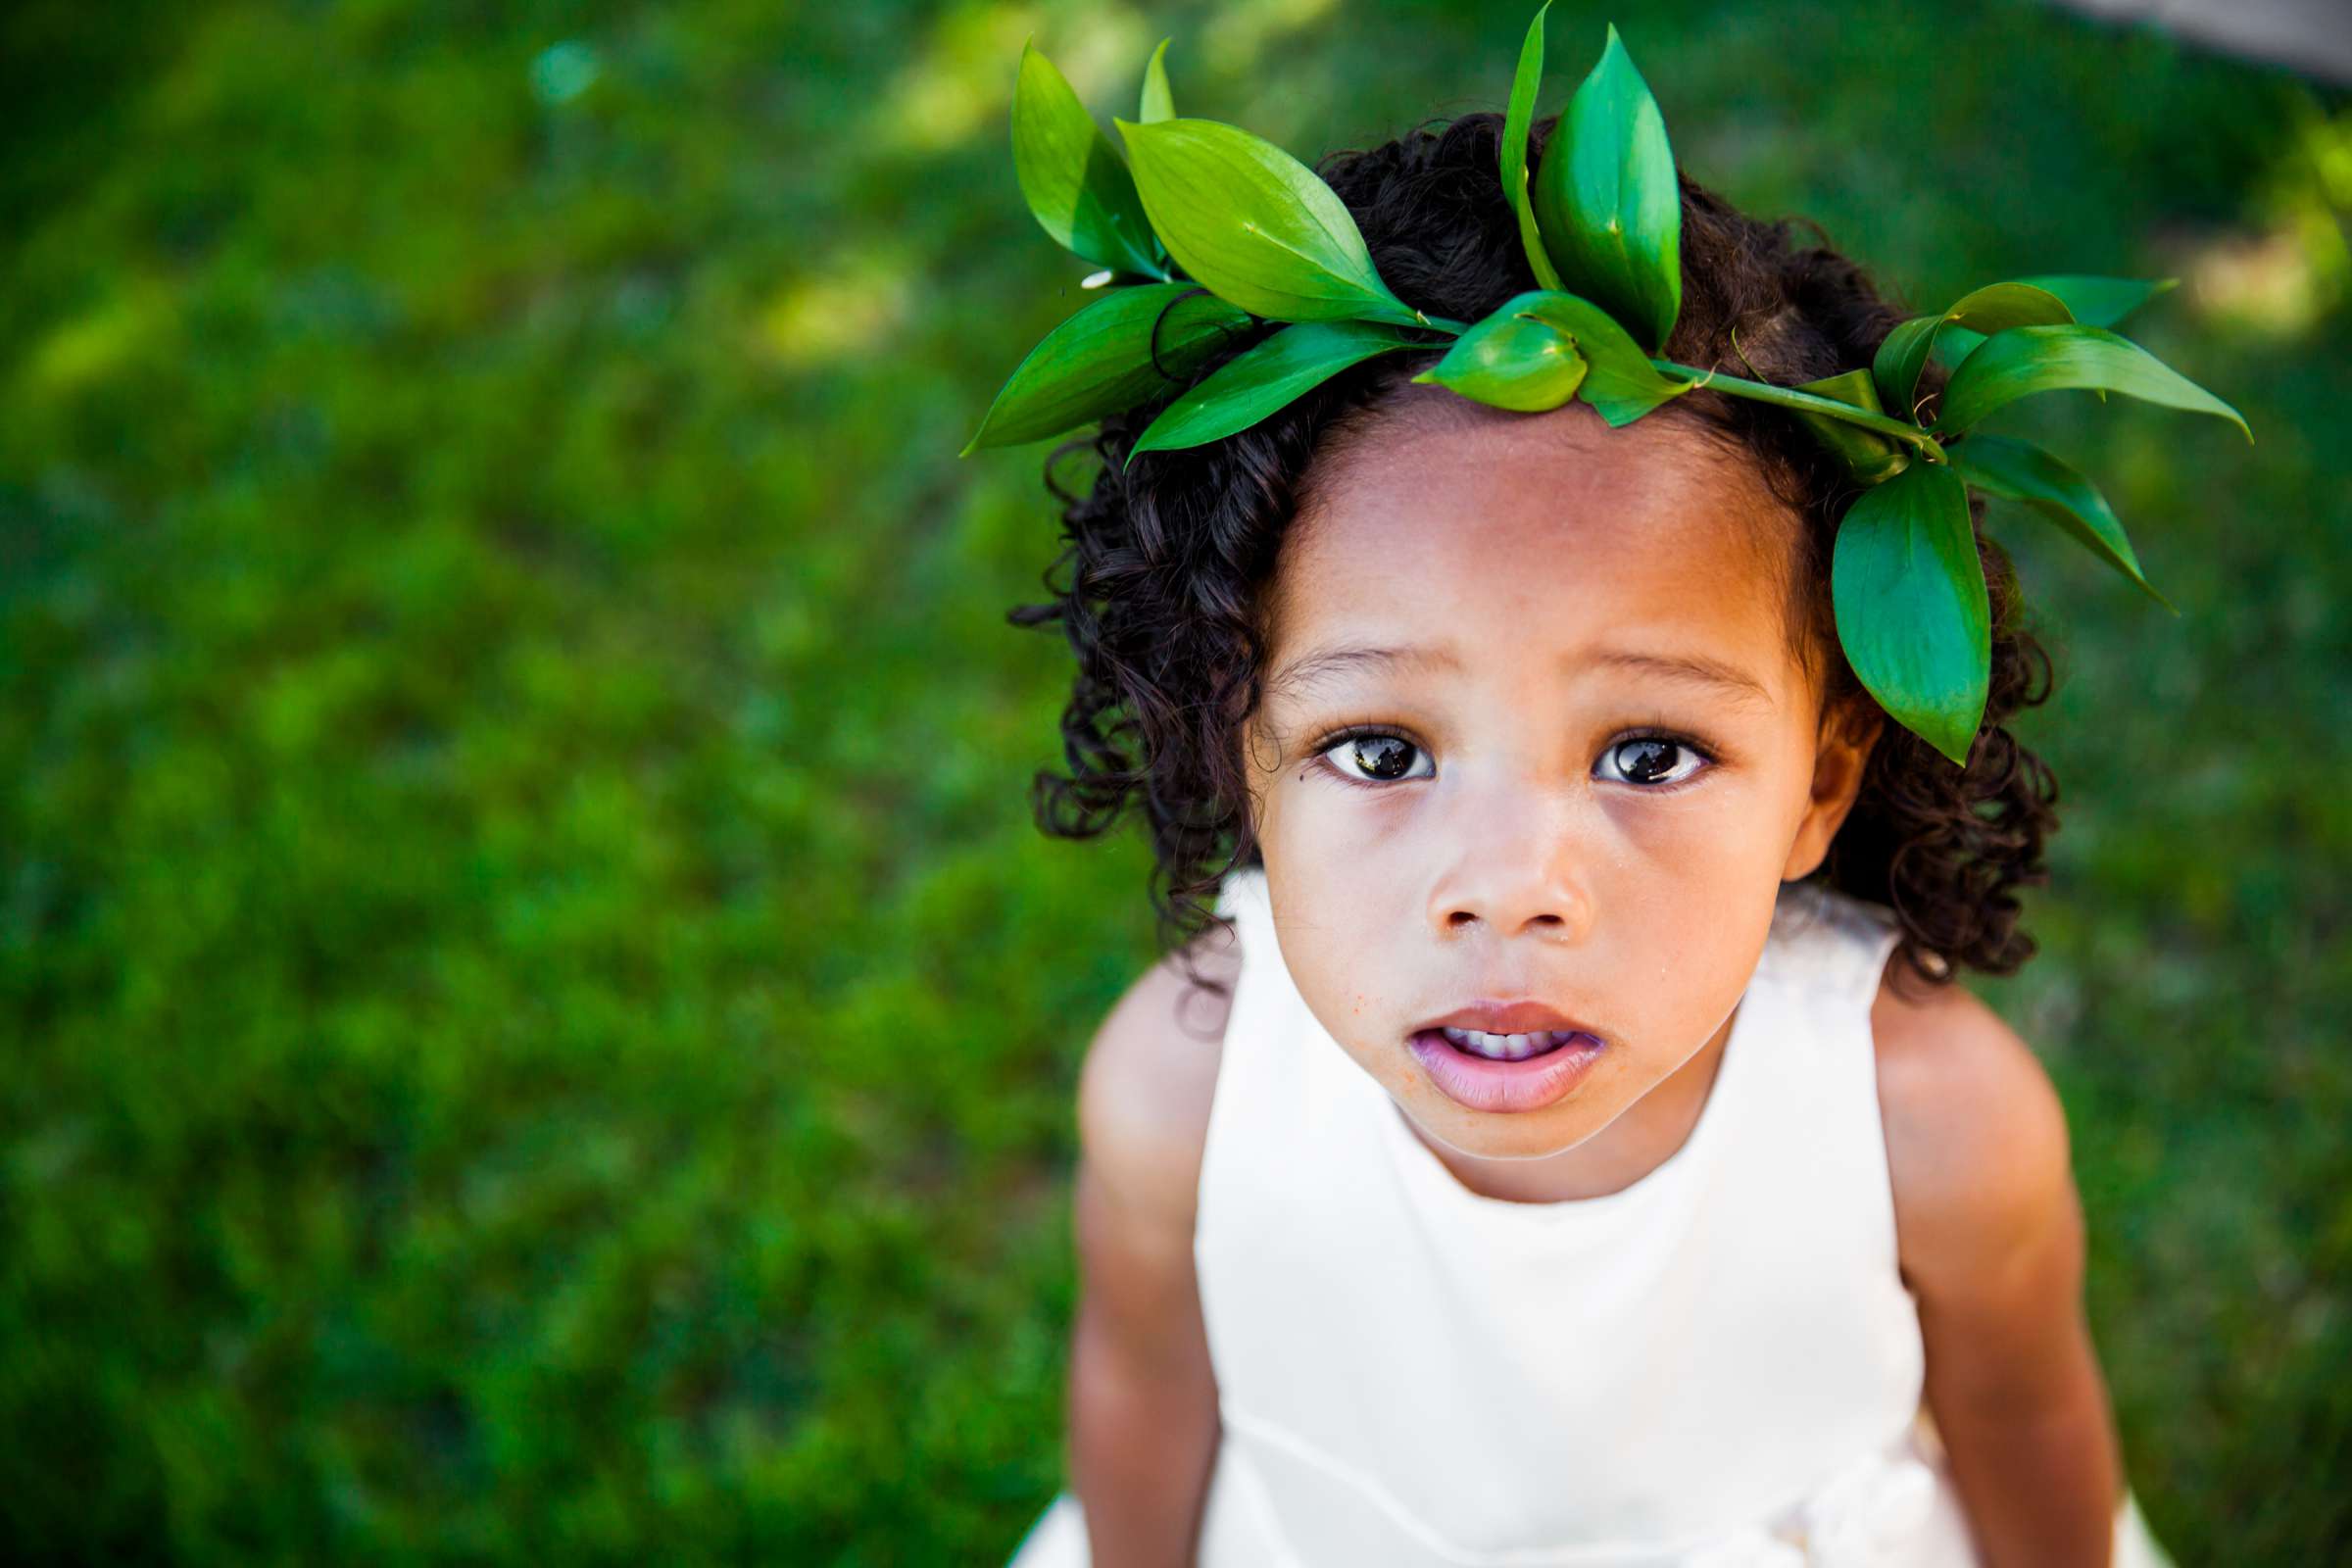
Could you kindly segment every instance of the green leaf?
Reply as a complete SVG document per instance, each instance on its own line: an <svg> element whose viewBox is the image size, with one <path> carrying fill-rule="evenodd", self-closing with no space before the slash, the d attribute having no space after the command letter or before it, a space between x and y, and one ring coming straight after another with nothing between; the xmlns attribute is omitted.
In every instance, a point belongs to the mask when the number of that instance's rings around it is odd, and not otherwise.
<svg viewBox="0 0 2352 1568"><path fill-rule="evenodd" d="M1273 145L1236 127L1205 120L1174 119L1150 124L1113 121L1126 142L1144 206L1170 254L1189 274L1220 297L1267 319L1298 321L1355 318L1427 325L1426 318L1393 296L1379 277L1351 214L1317 174Z"/></svg>
<svg viewBox="0 0 2352 1568"><path fill-rule="evenodd" d="M2089 480L2049 453L2029 443L1979 433L1950 448L1951 461L1967 484L1993 496L2025 503L2043 514L2091 552L2131 579L2168 610L2175 608L2145 578L2127 534L2103 495Z"/></svg>
<svg viewBox="0 0 2352 1568"><path fill-rule="evenodd" d="M1235 333L1250 328L1250 316L1188 283L1120 287L1072 314L1035 347L1004 386L961 456L983 447L1004 446L1051 436L1159 396L1188 378Z"/></svg>
<svg viewBox="0 0 2352 1568"><path fill-rule="evenodd" d="M1872 376L1883 403L1901 411L1901 416L1912 417L1912 390L1945 318L1933 315L1904 319L1882 341L1872 364Z"/></svg>
<svg viewBox="0 0 2352 1568"><path fill-rule="evenodd" d="M1567 332L1528 311L1512 308L1535 296L1525 294L1464 331L1439 365L1413 378L1416 382L1439 384L1490 406L1522 412L1555 409L1571 399L1587 375L1588 364Z"/></svg>
<svg viewBox="0 0 2352 1568"><path fill-rule="evenodd" d="M1530 200L1527 150L1544 58L1544 26L1550 0L1545 0L1528 28L1509 99L1500 152L1500 178L1515 213L1524 249L1537 281L1546 290L1559 290L1562 283L1544 248Z"/></svg>
<svg viewBox="0 0 2352 1568"><path fill-rule="evenodd" d="M2015 399L2052 390L2090 389L2121 392L2145 401L2228 418L2253 439L2238 411L2170 368L2145 350L2105 328L2074 324L2015 327L1992 334L1955 369L1945 391L1936 433L1958 434Z"/></svg>
<svg viewBox="0 0 2352 1568"><path fill-rule="evenodd" d="M2178 279L2145 280L2071 274L2038 276L2018 280L2055 295L2065 303L2075 320L2083 324L2112 328L2157 295L2178 287ZM1961 327L1947 328L1938 338L1938 355L1953 363L1965 358L1982 340L1984 334Z"/></svg>
<svg viewBox="0 0 2352 1568"><path fill-rule="evenodd" d="M2066 302L2056 294L2030 283L2015 281L1991 284L1974 290L1953 305L1944 319L1986 335L2018 326L2069 324L2076 319Z"/></svg>
<svg viewBox="0 0 2352 1568"><path fill-rule="evenodd" d="M1945 465L1916 463L1896 477L1861 493L1844 514L1833 551L1833 601L1840 643L1859 680L1891 717L1963 766L1982 721L1989 685L1989 599L1971 526L1964 482Z"/></svg>
<svg viewBox="0 0 2352 1568"><path fill-rule="evenodd" d="M1659 108L1611 25L1603 53L1563 113L1537 171L1533 194L1541 234L1565 288L1600 303L1653 351L1661 351L1679 316L1681 298L1680 232L1681 201L1673 158Z"/></svg>
<svg viewBox="0 0 2352 1568"><path fill-rule="evenodd" d="M1144 123L1153 123L1174 118L1171 88L1164 69L1164 56L1170 40L1164 38L1156 47L1148 64L1137 119Z"/></svg>
<svg viewBox="0 0 2352 1568"><path fill-rule="evenodd" d="M2076 319L2063 298L2030 283L2003 282L1973 290L1939 317L1913 318L1897 326L1883 343L1873 363L1873 376L1886 403L1902 411L1905 417L1916 418L1916 385L1941 333L1957 328L1970 330L1981 337L2009 327L2068 323Z"/></svg>
<svg viewBox="0 0 2352 1568"><path fill-rule="evenodd" d="M1463 333L1455 347L1477 335L1482 341L1459 365L1487 364L1486 385L1494 385L1511 373L1505 362L1523 354L1543 360L1544 345L1558 341L1582 360L1585 368L1574 390L1617 428L1691 389L1693 384L1663 376L1636 341L1610 314L1592 302L1566 292L1536 290L1516 296ZM1559 373L1555 362L1529 367L1530 380ZM1446 363L1415 380L1445 380L1438 372L1456 361L1450 352Z"/></svg>
<svg viewBox="0 0 2352 1568"><path fill-rule="evenodd" d="M1802 409L1793 411L1797 418L1837 457L1859 483L1869 485L1883 482L1910 466L1910 453L1904 445L1881 433L1833 416ZM1829 398L1874 415L1884 413L1871 370L1856 369L1799 385L1794 390Z"/></svg>
<svg viewBox="0 0 2352 1568"><path fill-rule="evenodd" d="M1562 333L1587 363L1588 369L1577 394L1597 411L1611 427L1620 427L1691 389L1690 384L1663 376L1626 328L1600 305L1572 293L1536 290L1516 297L1500 310L1528 314Z"/></svg>
<svg viewBox="0 0 2352 1568"><path fill-rule="evenodd" d="M1042 227L1063 247L1105 268L1166 279L1167 275L1131 175L1060 72L1043 54L1025 44L1017 75L1012 118L1012 137L1016 172L1023 194Z"/></svg>
<svg viewBox="0 0 2352 1568"><path fill-rule="evenodd" d="M1392 325L1356 320L1307 322L1286 327L1233 359L1177 399L1139 437L1128 458L1151 450L1170 450L1204 444L1248 428L1340 371L1382 353L1418 346Z"/></svg>

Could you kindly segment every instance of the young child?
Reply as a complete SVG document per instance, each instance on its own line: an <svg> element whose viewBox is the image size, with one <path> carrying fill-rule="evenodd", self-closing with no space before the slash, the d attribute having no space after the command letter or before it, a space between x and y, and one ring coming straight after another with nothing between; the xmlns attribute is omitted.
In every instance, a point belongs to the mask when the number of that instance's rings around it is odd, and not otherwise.
<svg viewBox="0 0 2352 1568"><path fill-rule="evenodd" d="M1048 831L1090 836L1136 808L1152 834L1163 915L1222 917L1134 984L1095 1036L1080 1077L1076 1223L1081 1282L1067 1396L1071 1484L1017 1549L1015 1568L1170 1564L1519 1568L2148 1568L2165 1562L2130 1494L2081 1295L2084 1245L2062 1107L2031 1049L1954 980L2026 960L2016 890L2039 880L2056 787L2007 724L2049 687L2006 557L1979 535L1990 595L1990 694L1964 767L1887 718L1850 669L1832 619L1831 546L1851 480L1788 412L1700 389L1617 429L1583 402L1515 414L1412 380L1443 349L1372 358L1222 440L1126 458L1161 403L1104 418L1084 493L1065 492L1066 581L1015 621L1060 626L1078 661L1063 729L1070 771L1042 790ZM1683 179L1676 361L1789 387L1866 365L1902 317L1852 262ZM1502 117L1477 114L1321 165L1396 295L1431 317L1473 322L1537 284L1496 168Z"/></svg>

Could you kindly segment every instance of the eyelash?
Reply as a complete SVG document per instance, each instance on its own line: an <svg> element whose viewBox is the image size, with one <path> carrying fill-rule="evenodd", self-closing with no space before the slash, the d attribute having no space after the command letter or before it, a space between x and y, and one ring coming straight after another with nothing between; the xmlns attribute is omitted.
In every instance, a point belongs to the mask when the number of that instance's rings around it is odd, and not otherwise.
<svg viewBox="0 0 2352 1568"><path fill-rule="evenodd" d="M1688 735L1658 727L1640 727L1615 734L1600 749L1603 756L1616 748L1642 741L1656 741L1680 747L1697 758L1702 765L1687 777L1669 784L1630 786L1640 792L1659 795L1676 793L1695 782L1718 763L1716 754ZM1350 775L1326 760L1329 754L1345 744L1366 738L1383 737L1400 740L1425 756L1431 756L1427 748L1400 731L1376 725L1347 726L1316 742L1310 753L1331 776L1350 788L1383 789L1406 780L1379 782Z"/></svg>

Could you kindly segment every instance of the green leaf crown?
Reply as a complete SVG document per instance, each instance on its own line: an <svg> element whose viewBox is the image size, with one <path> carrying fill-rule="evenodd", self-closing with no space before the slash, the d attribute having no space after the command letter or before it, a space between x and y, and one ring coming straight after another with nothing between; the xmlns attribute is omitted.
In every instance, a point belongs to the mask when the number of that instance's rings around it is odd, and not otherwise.
<svg viewBox="0 0 2352 1568"><path fill-rule="evenodd" d="M1963 766L1982 724L1989 679L1989 600L1971 521L1967 490L2027 504L2154 597L2120 520L2092 483L2038 446L1972 431L1984 416L2032 393L2084 388L2225 417L2252 436L2238 413L2111 328L2171 282L2050 275L1977 288L1941 313L1902 321L1867 366L1791 388L1677 364L1661 357L1681 311L1680 188L1661 112L1613 26L1533 170L1526 155L1544 56L1545 0L1525 33L1505 119L1498 171L1538 287L1472 323L1430 317L1396 297L1382 280L1350 213L1317 174L1277 147L1231 124L1175 116L1161 43L1149 60L1136 121L1115 120L1123 160L1055 67L1025 47L1011 113L1016 174L1032 213L1057 243L1100 268L1085 283L1103 292L1054 329L1014 370L963 452L1048 437L1177 394L1134 441L1129 455L1200 446L1248 428L1346 368L1389 352L1446 348L1442 361L1416 378L1495 407L1533 413L1581 398L1616 428L1698 387L1786 407L1839 460L1859 490L1839 519L1831 571L1839 643L1861 682L1889 715ZM1921 422L1920 378L1934 357L1952 366L1934 422ZM1287 322L1195 382L1192 377L1262 322Z"/></svg>

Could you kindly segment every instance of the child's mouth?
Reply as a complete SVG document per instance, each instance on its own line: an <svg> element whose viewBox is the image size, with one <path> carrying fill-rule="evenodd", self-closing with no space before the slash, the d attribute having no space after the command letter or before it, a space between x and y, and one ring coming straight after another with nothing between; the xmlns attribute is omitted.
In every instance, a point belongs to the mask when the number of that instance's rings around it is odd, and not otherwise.
<svg viewBox="0 0 2352 1568"><path fill-rule="evenodd" d="M1517 1060L1545 1054L1578 1037L1577 1031L1536 1031L1502 1034L1456 1028L1443 1028L1438 1031L1451 1044L1468 1053L1493 1060Z"/></svg>
<svg viewBox="0 0 2352 1568"><path fill-rule="evenodd" d="M1441 1093L1471 1109L1494 1112L1536 1110L1565 1097L1586 1078L1606 1048L1598 1038L1581 1031L1538 1031L1506 1035L1443 1027L1417 1030L1408 1039L1409 1049Z"/></svg>

